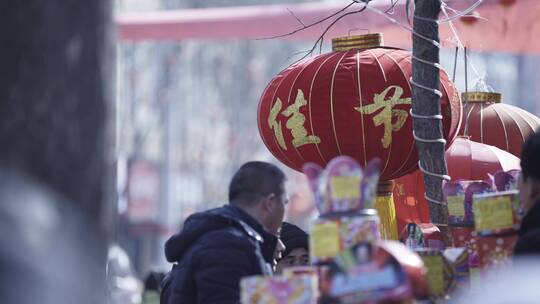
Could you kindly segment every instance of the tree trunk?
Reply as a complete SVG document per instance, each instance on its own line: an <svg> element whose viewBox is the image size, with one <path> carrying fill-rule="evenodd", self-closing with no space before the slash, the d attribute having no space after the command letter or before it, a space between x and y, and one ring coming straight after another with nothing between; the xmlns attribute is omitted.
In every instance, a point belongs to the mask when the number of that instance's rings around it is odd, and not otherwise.
<svg viewBox="0 0 540 304"><path fill-rule="evenodd" d="M17 222L11 223L12 242L22 248L29 246L33 252L19 252L21 256L0 256L0 262L8 262L24 283L12 292L32 294L30 282L37 282L47 277L58 277L74 271L67 268L74 266L81 273L65 284L86 285L87 294L80 294L78 303L102 302L103 286L105 271L107 235L111 226L112 213L111 194L115 186L113 164L113 132L106 132L110 120L107 115L112 103L112 88L113 50L109 32L111 21L111 0L80 1L76 0L1 0L0 8L0 121L0 172L14 171L16 176L24 176L18 190L22 191L27 188L36 190L36 197L8 197L10 201L18 201L21 210L11 214ZM50 281L44 283L42 288L51 287L47 295L33 294L37 302L50 303L52 293L62 294L61 283ZM29 264L17 264L14 260L27 256L36 256L37 252L51 255L43 256ZM24 239L16 239L17 235L24 235L24 228L35 233L34 238L45 242L28 242ZM7 179L19 180L19 177L0 179L0 195L5 196L9 189ZM26 209L34 203L44 209L37 213ZM53 260L60 256L65 260L56 265ZM80 253L78 262L70 259ZM24 224L25 217L35 219ZM85 254L85 247L94 247ZM100 267L92 271L90 265ZM27 303L22 300L9 303ZM78 292L71 286L71 293ZM68 247L71 252L62 252ZM59 245L55 249L51 244Z"/></svg>
<svg viewBox="0 0 540 304"><path fill-rule="evenodd" d="M419 35L439 42L438 24L429 20L414 18L414 30L418 35L413 35L413 55L421 60L413 60L413 81L417 84L439 90L439 69L422 61L426 61L439 64L439 48ZM444 156L445 146L443 142L425 142L417 140L416 145L418 151L421 166L427 171L440 175L447 175L447 169ZM430 90L413 85L413 99L412 103L413 113L422 116L433 116L441 114L440 103L440 97ZM442 123L440 119L413 118L413 129L419 138L430 140L443 138ZM437 19L440 11L440 0L415 0L415 15L424 18ZM442 185L442 179L428 174L424 174L424 180L427 197L431 198L439 202L443 202ZM448 209L445 205L428 200L431 222L443 226L448 224Z"/></svg>

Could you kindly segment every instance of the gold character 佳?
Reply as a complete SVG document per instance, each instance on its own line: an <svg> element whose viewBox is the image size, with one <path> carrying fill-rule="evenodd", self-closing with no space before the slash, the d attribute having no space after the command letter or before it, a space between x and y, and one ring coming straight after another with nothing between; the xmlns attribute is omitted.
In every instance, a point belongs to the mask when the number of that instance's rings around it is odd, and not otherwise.
<svg viewBox="0 0 540 304"><path fill-rule="evenodd" d="M313 135L308 135L308 131L304 126L306 120L305 116L300 111L301 107L306 106L307 102L302 91L298 90L294 103L288 106L285 110L281 111L282 107L282 102L280 98L278 98L272 107L268 119L268 125L273 131L279 145L282 149L287 150L287 147L285 142L281 123L277 120L279 113L288 118L285 125L288 130L290 130L293 138L292 143L293 147L297 148L307 144L317 144L321 142L320 137Z"/></svg>

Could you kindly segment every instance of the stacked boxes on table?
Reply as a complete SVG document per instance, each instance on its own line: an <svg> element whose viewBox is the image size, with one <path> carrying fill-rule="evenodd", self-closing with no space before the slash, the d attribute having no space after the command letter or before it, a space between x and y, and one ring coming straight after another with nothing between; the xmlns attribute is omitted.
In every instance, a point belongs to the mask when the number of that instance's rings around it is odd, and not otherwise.
<svg viewBox="0 0 540 304"><path fill-rule="evenodd" d="M491 177L492 187L495 193L475 194L473 197L473 207L476 235L471 246L481 268L489 268L505 266L510 262L514 247L517 240L517 233L519 229L522 214L517 187L517 182L520 172L519 170L512 170L507 172L497 172Z"/></svg>
<svg viewBox="0 0 540 304"><path fill-rule="evenodd" d="M244 304L312 304L317 303L318 287L318 280L316 274L311 274L307 273L301 274L293 274L295 273L281 276L268 277L262 276L252 276L244 278L240 281L241 293L241 302Z"/></svg>
<svg viewBox="0 0 540 304"><path fill-rule="evenodd" d="M468 247L469 244L474 235L473 195L480 193L487 193L492 191L492 187L489 183L482 181L458 181L445 183L443 187L444 196L449 210L449 224L454 246L457 247Z"/></svg>
<svg viewBox="0 0 540 304"><path fill-rule="evenodd" d="M467 247L469 251L469 260L472 274L476 267L484 268L505 263L511 255L517 238L516 234L519 227L520 217L520 209L518 195L516 188L519 171L514 170L507 172L498 172L485 181L461 181L444 183L443 189L449 212L449 222L455 247Z"/></svg>
<svg viewBox="0 0 540 304"><path fill-rule="evenodd" d="M342 156L331 161L325 170L313 164L305 166L304 171L308 177L315 196L316 204L321 216L313 223L310 235L310 254L313 264L320 268L321 303L370 303L383 300L400 300L412 298L412 290L409 277L394 255L378 244L381 239L381 223L377 212L374 208L378 179L379 161L371 161L363 171L354 159Z"/></svg>
<svg viewBox="0 0 540 304"><path fill-rule="evenodd" d="M433 298L443 297L448 293L454 282L454 269L452 264L446 259L441 250L426 248L417 248L416 251L421 257L427 269L427 278L429 289L429 295Z"/></svg>
<svg viewBox="0 0 540 304"><path fill-rule="evenodd" d="M505 265L509 262L517 239L517 232L519 228L519 219L516 208L519 204L518 193L517 189L509 191L478 195L474 196L475 229L476 235L471 245L472 250L478 257L479 263L481 268Z"/></svg>
<svg viewBox="0 0 540 304"><path fill-rule="evenodd" d="M440 230L436 225L428 223L415 224L409 222L402 232L400 237L400 241L420 255L427 270L427 281L429 288L429 297L433 299L445 296L455 284L455 280L454 269L456 265L444 255L446 244L447 243Z"/></svg>
<svg viewBox="0 0 540 304"><path fill-rule="evenodd" d="M318 264L326 262L331 262L340 252L357 244L364 243L373 243L380 239L379 226L379 219L375 210L371 209L367 209L352 213L345 213L322 216L314 222L312 226L310 239L311 259L313 263Z"/></svg>
<svg viewBox="0 0 540 304"><path fill-rule="evenodd" d="M454 275L454 279L452 285L452 289L460 289L467 290L470 286L470 271L469 256L469 252L468 248L462 247L457 248L448 248L444 250L443 255L452 267Z"/></svg>

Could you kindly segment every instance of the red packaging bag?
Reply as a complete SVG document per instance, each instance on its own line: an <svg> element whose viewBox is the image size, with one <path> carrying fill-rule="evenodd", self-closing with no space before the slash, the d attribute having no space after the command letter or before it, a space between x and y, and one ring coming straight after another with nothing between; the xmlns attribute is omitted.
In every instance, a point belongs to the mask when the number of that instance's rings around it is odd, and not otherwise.
<svg viewBox="0 0 540 304"><path fill-rule="evenodd" d="M482 269L501 268L507 267L511 262L511 258L513 254L513 250L519 236L515 233L510 234L495 236L483 236L479 235L475 236L471 242L471 250L477 255L480 268Z"/></svg>

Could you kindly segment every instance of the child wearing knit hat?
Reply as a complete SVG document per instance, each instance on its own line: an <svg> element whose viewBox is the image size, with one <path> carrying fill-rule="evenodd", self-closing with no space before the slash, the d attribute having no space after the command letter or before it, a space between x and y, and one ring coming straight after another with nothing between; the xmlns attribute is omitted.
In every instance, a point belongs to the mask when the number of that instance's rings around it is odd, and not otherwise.
<svg viewBox="0 0 540 304"><path fill-rule="evenodd" d="M280 239L285 244L285 249L282 253L282 257L277 264L277 273L281 273L284 268L298 266L307 266L310 264L309 255L308 234L297 226L283 221Z"/></svg>

